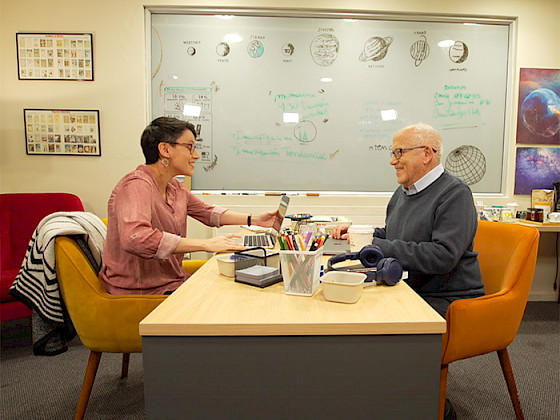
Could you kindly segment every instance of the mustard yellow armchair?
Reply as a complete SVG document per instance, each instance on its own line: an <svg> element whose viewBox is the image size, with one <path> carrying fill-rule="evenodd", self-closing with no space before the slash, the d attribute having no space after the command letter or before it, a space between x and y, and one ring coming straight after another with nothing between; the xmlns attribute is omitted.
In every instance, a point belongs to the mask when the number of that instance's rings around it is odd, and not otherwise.
<svg viewBox="0 0 560 420"><path fill-rule="evenodd" d="M82 419L85 413L101 357L103 352L123 353L122 378L127 377L130 353L142 352L142 341L139 332L139 322L164 300L167 296L159 295L113 295L109 294L80 248L74 240L65 236L56 237L55 249L57 276L62 297L72 322L83 345L91 351L76 412L75 419ZM203 261L187 261L184 265L191 273L205 262Z"/></svg>
<svg viewBox="0 0 560 420"><path fill-rule="evenodd" d="M443 337L440 383L440 405L439 418L443 419L446 394L448 366L451 362L496 351L502 368L517 420L524 418L507 349L516 335L524 313L531 286L536 263L539 239L539 232L536 228L504 223L480 221L475 239L475 250L479 252L479 259L486 295L478 298L458 300L451 304L446 315L447 332Z"/></svg>

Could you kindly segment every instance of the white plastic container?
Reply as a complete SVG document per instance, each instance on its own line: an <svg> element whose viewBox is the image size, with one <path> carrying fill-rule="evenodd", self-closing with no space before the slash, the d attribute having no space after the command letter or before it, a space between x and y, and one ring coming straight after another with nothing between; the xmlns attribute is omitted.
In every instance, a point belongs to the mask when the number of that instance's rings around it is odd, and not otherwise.
<svg viewBox="0 0 560 420"><path fill-rule="evenodd" d="M372 225L351 225L348 230L350 247L351 251L354 252L360 251L364 246L371 245L373 240L374 228Z"/></svg>
<svg viewBox="0 0 560 420"><path fill-rule="evenodd" d="M220 254L215 257L218 263L219 273L227 277L235 277L235 260L231 259L232 254Z"/></svg>
<svg viewBox="0 0 560 420"><path fill-rule="evenodd" d="M330 301L344 303L355 303L360 299L364 282L367 277L365 273L360 273L341 271L328 271L321 279L323 286L323 291L325 299Z"/></svg>
<svg viewBox="0 0 560 420"><path fill-rule="evenodd" d="M235 254L230 253L226 254L218 254L216 257L220 274L221 274L227 277L235 277L235 259L230 258ZM266 266L276 268L280 268L280 263L279 256L278 252L269 254L267 251ZM246 255L253 255L260 257L261 253L254 252L247 252Z"/></svg>

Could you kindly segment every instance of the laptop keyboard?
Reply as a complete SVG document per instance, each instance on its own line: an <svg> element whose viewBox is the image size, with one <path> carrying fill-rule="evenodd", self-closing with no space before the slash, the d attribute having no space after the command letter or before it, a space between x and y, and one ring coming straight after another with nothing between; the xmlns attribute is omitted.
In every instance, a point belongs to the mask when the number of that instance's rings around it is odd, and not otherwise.
<svg viewBox="0 0 560 420"><path fill-rule="evenodd" d="M249 247L270 247L274 245L271 242L270 237L267 235L245 235L244 238L244 246Z"/></svg>

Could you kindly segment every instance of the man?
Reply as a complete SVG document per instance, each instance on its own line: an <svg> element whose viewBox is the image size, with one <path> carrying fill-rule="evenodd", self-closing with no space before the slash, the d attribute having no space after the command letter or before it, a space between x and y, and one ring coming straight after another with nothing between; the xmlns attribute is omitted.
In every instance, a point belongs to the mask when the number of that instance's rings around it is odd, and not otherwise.
<svg viewBox="0 0 560 420"><path fill-rule="evenodd" d="M386 215L386 227L375 229L372 243L380 247L386 257L396 257L408 272L407 283L444 318L450 303L457 299L478 297L485 294L477 254L473 249L473 243L477 228L477 217L471 191L467 185L444 170L441 164L442 142L439 133L433 128L424 124L417 124L400 130L394 135L390 163L396 170L397 181L400 185L394 193L388 204ZM339 226L333 233L336 238L347 238L347 226Z"/></svg>

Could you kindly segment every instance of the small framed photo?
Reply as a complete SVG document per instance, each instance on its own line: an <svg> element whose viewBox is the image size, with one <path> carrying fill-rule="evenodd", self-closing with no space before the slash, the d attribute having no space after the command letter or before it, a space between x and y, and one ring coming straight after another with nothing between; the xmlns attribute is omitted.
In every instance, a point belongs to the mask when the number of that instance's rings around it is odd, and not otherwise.
<svg viewBox="0 0 560 420"><path fill-rule="evenodd" d="M18 79L23 80L55 80L94 81L93 50L92 33L16 33L16 39L18 70Z"/></svg>
<svg viewBox="0 0 560 420"><path fill-rule="evenodd" d="M52 109L24 109L25 141L27 155L67 155L90 156L101 156L99 110L74 110Z"/></svg>

